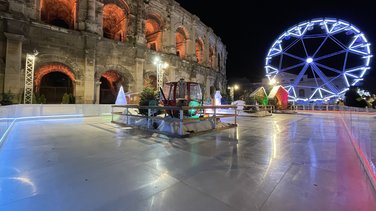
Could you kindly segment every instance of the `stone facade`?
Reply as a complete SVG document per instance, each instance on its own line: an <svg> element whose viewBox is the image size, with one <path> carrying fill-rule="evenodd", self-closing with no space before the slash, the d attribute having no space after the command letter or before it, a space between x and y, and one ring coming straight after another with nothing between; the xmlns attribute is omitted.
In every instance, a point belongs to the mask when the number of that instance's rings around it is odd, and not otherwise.
<svg viewBox="0 0 376 211"><path fill-rule="evenodd" d="M26 54L31 53L36 49L39 53L36 58L34 69L35 86L39 87L41 78L51 72L60 72L68 76L72 81L76 103L99 103L100 87L100 77L104 77L115 92L122 84L126 92L138 92L142 90L146 79L151 76L156 76L156 67L153 63L154 57L158 56L170 65L165 71L165 81L175 81L182 78L204 84L206 97L212 87L225 91L226 85L226 63L227 55L226 46L222 43L220 38L214 34L212 29L202 23L198 17L185 10L176 2L172 0L33 0L0 0L0 77L0 93L11 91L15 95L14 102L21 103L24 88L25 66Z"/></svg>

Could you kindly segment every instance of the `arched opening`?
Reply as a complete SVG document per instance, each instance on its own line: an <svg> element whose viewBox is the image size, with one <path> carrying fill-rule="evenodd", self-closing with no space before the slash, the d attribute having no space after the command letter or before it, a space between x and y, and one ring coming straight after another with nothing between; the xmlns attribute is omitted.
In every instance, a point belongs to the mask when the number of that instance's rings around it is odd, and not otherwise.
<svg viewBox="0 0 376 211"><path fill-rule="evenodd" d="M203 42L200 38L196 40L196 46L195 44L196 52L196 58L198 63L201 64L203 63L203 56L204 46Z"/></svg>
<svg viewBox="0 0 376 211"><path fill-rule="evenodd" d="M123 85L123 88L126 93L128 88L128 87L123 84L124 80L122 76L116 71L112 70L109 70L102 74L102 75L100 79L101 84L100 85L100 98L99 100L100 104L114 104L116 100L117 95L121 85Z"/></svg>
<svg viewBox="0 0 376 211"><path fill-rule="evenodd" d="M152 50L159 51L160 51L161 45L161 25L160 21L157 17L151 16L149 16L145 23L145 36L147 43L147 47Z"/></svg>
<svg viewBox="0 0 376 211"><path fill-rule="evenodd" d="M65 74L61 72L51 72L45 75L44 75L41 81L39 92L40 96L44 95L46 99L46 103L49 104L58 104L62 103L62 101L64 94L67 94L73 96L73 84L71 79Z"/></svg>
<svg viewBox="0 0 376 211"><path fill-rule="evenodd" d="M144 87L149 87L155 89L157 89L157 77L154 75L150 75L145 78L144 79Z"/></svg>
<svg viewBox="0 0 376 211"><path fill-rule="evenodd" d="M125 41L126 33L126 29L127 17L126 17L124 9L123 9L117 5L112 3L109 3L104 5L103 10L103 35L104 37L118 41Z"/></svg>
<svg viewBox="0 0 376 211"><path fill-rule="evenodd" d="M214 56L215 58L215 53L213 48L211 46L209 49L209 66L212 68L214 68L215 63L215 59Z"/></svg>
<svg viewBox="0 0 376 211"><path fill-rule="evenodd" d="M186 44L187 36L184 29L181 27L179 27L176 32L176 55L180 57L182 59L184 59L186 55Z"/></svg>
<svg viewBox="0 0 376 211"><path fill-rule="evenodd" d="M74 0L41 0L40 8L41 14L41 21L42 21L49 24L69 29L74 29L75 22L76 18L76 1Z"/></svg>
<svg viewBox="0 0 376 211"><path fill-rule="evenodd" d="M62 103L62 99L65 93L70 94L74 98L74 86L73 82L75 81L75 77L71 69L67 66L63 64L59 63L52 63L41 66L35 71L34 78L35 93L40 96L44 95L46 99L46 103L58 103L58 104ZM73 103L73 100L70 102Z"/></svg>

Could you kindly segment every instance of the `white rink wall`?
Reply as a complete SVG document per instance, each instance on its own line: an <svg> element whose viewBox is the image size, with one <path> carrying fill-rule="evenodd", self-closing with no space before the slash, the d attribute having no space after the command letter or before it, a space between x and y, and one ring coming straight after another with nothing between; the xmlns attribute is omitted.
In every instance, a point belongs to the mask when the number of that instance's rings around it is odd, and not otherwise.
<svg viewBox="0 0 376 211"><path fill-rule="evenodd" d="M11 127L17 120L26 120L36 118L49 118L76 117L85 117L94 116L111 115L111 104L105 104L107 105L99 104L17 104L19 105L0 106L0 147Z"/></svg>

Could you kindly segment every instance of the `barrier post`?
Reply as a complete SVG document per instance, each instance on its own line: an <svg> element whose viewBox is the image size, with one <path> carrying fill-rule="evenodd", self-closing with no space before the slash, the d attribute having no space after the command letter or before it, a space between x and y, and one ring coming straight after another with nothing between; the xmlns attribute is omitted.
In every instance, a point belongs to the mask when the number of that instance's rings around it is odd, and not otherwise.
<svg viewBox="0 0 376 211"><path fill-rule="evenodd" d="M148 112L147 123L147 127L149 130L150 126L150 122L151 110L152 109L148 108Z"/></svg>
<svg viewBox="0 0 376 211"><path fill-rule="evenodd" d="M128 107L126 107L126 122L128 126L129 124L129 116Z"/></svg>
<svg viewBox="0 0 376 211"><path fill-rule="evenodd" d="M183 108L180 108L179 113L179 134L182 135L183 135L183 121L184 115Z"/></svg>
<svg viewBox="0 0 376 211"><path fill-rule="evenodd" d="M216 107L214 107L214 111L213 115L214 119L214 128L213 129L217 128L216 127ZM235 113L237 108L237 106L235 109Z"/></svg>

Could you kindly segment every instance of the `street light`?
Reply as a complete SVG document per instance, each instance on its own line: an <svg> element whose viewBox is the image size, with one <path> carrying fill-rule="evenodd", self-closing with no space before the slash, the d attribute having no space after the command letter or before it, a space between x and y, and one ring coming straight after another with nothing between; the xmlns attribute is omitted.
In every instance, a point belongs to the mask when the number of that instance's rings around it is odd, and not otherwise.
<svg viewBox="0 0 376 211"><path fill-rule="evenodd" d="M168 68L168 66L169 66L167 62L162 62L160 58L158 56L154 58L154 60L153 64L156 65L157 69L157 91L160 92L160 87L164 88L163 87L163 81L164 69Z"/></svg>
<svg viewBox="0 0 376 211"><path fill-rule="evenodd" d="M232 86L229 86L228 88L230 91L230 96L232 101L234 101L234 96L235 90L238 90L239 88L240 87L236 84Z"/></svg>

